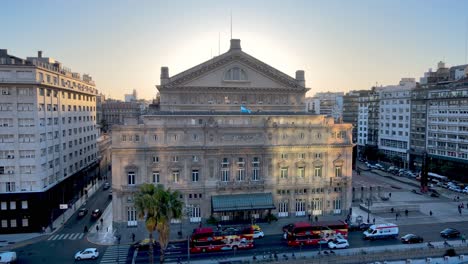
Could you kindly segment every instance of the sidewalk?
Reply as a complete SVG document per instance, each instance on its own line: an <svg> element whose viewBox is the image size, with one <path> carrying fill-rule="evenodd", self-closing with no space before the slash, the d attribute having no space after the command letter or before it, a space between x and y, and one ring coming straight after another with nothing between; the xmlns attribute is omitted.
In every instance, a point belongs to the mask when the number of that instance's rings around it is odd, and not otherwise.
<svg viewBox="0 0 468 264"><path fill-rule="evenodd" d="M7 234L0 234L0 250L8 250L16 248L21 246L27 243L34 243L39 241L61 230L63 226L82 204L86 202L85 195L78 200L68 209L54 221L52 225L54 229L47 228L45 233L29 233ZM94 186L89 186L88 193L88 199L92 197L95 192L100 188L104 181L100 180Z"/></svg>
<svg viewBox="0 0 468 264"><path fill-rule="evenodd" d="M88 241L95 244L102 245L109 245L118 244L115 235L115 231L112 226L112 203L111 201L105 209L100 219L95 222L90 228L87 237ZM103 220L101 224L101 219Z"/></svg>

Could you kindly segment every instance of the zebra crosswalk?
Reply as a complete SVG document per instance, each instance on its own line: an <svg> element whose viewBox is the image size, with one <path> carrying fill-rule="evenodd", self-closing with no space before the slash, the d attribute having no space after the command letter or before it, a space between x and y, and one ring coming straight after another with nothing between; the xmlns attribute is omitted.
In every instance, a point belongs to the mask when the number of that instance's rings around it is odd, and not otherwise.
<svg viewBox="0 0 468 264"><path fill-rule="evenodd" d="M83 233L68 233L64 234L57 234L50 236L47 240L51 241L54 240L79 240L83 238L85 234Z"/></svg>
<svg viewBox="0 0 468 264"><path fill-rule="evenodd" d="M130 249L130 245L113 245L108 247L107 247L103 255L102 256L100 263L104 264L107 263L126 263L129 249Z"/></svg>

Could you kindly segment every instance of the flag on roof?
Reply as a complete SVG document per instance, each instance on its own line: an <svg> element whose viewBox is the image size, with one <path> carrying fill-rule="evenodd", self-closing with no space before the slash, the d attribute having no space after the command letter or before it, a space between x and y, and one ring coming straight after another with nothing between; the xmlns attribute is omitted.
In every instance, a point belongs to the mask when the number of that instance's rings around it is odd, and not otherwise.
<svg viewBox="0 0 468 264"><path fill-rule="evenodd" d="M249 109L241 105L240 108L241 113L249 113L249 115L252 111Z"/></svg>

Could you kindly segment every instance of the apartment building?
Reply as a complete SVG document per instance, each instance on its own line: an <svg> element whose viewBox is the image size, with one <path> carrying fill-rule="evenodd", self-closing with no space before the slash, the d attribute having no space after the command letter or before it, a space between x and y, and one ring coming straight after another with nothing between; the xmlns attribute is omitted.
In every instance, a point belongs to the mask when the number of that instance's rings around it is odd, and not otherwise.
<svg viewBox="0 0 468 264"><path fill-rule="evenodd" d="M343 100L344 92L338 92L334 93L330 92L325 92L323 93L317 93L312 97L307 97L305 100L306 107L306 111L313 113L322 115L331 116L336 120L341 120L343 112Z"/></svg>
<svg viewBox="0 0 468 264"><path fill-rule="evenodd" d="M406 167L409 159L410 115L411 90L415 88L416 83L414 78L402 78L398 85L394 85L379 87L379 95L380 115L379 124L380 130L378 134L378 150L391 160L397 161L398 160L402 162L402 167Z"/></svg>
<svg viewBox="0 0 468 264"><path fill-rule="evenodd" d="M59 204L67 204L86 192L85 186L95 178L94 168L97 162L96 133L96 97L97 91L91 77L73 72L54 59L41 56L43 52L38 52L38 56L22 59L8 54L3 48L0 52L0 133L0 233L28 232L39 231L50 224L60 213Z"/></svg>
<svg viewBox="0 0 468 264"><path fill-rule="evenodd" d="M120 229L132 226L145 227L137 220L133 197L142 183L162 184L180 192L186 207L186 218L192 222L199 222L212 216L224 221L249 221L253 218L263 218L270 213L280 217L339 214L346 215L351 204L352 151L351 124L336 124L331 117L311 114L305 111L304 99L307 90L303 71L297 71L295 79L241 51L240 40L232 39L230 51L176 75L170 76L167 66L161 69L159 110L142 117L142 121L133 125L115 126L112 133L113 217L114 225Z"/></svg>

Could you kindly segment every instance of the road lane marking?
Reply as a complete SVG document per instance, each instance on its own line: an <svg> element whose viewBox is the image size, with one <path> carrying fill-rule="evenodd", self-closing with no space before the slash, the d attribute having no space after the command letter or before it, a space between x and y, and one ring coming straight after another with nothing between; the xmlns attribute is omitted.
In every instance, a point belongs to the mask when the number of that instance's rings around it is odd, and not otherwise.
<svg viewBox="0 0 468 264"><path fill-rule="evenodd" d="M81 233L78 238L78 239L82 239L84 235L84 233Z"/></svg>
<svg viewBox="0 0 468 264"><path fill-rule="evenodd" d="M51 236L46 240L53 240L53 238L54 238L59 235L53 235Z"/></svg>

